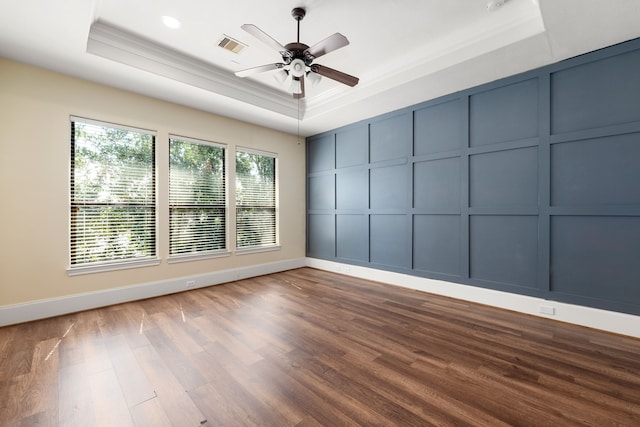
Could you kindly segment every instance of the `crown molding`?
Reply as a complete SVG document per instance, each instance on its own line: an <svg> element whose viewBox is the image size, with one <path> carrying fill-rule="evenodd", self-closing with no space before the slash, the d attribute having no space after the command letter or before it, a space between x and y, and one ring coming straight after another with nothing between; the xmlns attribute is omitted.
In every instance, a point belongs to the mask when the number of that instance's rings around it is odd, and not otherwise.
<svg viewBox="0 0 640 427"><path fill-rule="evenodd" d="M353 88L335 87L297 102L286 93L252 80L238 78L230 71L145 38L99 19L90 26L86 49L88 53L139 69L276 113L288 118L306 120L318 118L336 109L360 102L378 94L392 90L401 84L422 79L445 69L473 58L545 32L544 24L538 8L536 12L517 17L489 28L479 23L444 40L434 41L418 56L415 51L410 54L423 59L410 61L410 66L398 68L396 64L390 64L384 69L374 74L361 75L359 87Z"/></svg>
<svg viewBox="0 0 640 427"><path fill-rule="evenodd" d="M247 79L240 79L230 72L198 59L152 41L106 22L98 20L91 25L85 52L196 87L243 102L295 119L299 116L298 104L291 96Z"/></svg>

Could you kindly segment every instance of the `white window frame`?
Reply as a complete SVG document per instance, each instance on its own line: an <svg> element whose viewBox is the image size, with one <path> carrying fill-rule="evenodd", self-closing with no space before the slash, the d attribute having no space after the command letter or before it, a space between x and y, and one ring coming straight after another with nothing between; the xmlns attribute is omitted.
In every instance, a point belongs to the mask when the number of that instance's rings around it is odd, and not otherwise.
<svg viewBox="0 0 640 427"><path fill-rule="evenodd" d="M92 273L159 265L161 261L158 255L158 207L157 150L158 148L156 131L87 118L76 116L70 116L69 124L72 130L72 122L79 122L85 124L151 135L154 139L153 144L153 165L154 183L153 187L154 195L154 228L153 226L154 239L153 254L147 257L118 259L88 263L72 264L71 259L73 231L72 218L71 212L73 204L72 197L72 169L74 166L71 156L68 170L70 174L68 180L69 185L68 192L69 197L68 201L69 223L68 236L68 247L69 265L66 272L70 276ZM75 136L71 134L71 139Z"/></svg>
<svg viewBox="0 0 640 427"><path fill-rule="evenodd" d="M233 154L233 163L235 180L234 185L234 193L233 195L235 208L233 213L235 218L234 222L235 226L234 230L235 238L235 253L239 255L273 251L281 249L280 241L279 206L279 161L277 153L270 152L246 147L237 146ZM274 200L275 204L274 209L275 217L274 230L275 236L274 243L262 245L248 246L239 247L237 239L238 227L237 219L238 217L238 207L236 202L237 192L236 184L237 180L236 161L238 152L242 152L252 154L273 158L275 167L274 180Z"/></svg>
<svg viewBox="0 0 640 427"><path fill-rule="evenodd" d="M224 185L225 199L224 206L225 228L224 232L225 244L224 248L210 251L194 252L182 254L170 254L171 236L171 225L170 221L171 215L171 194L170 181L167 196L169 207L169 233L168 238L169 252L168 263L175 263L206 259L225 257L230 256L229 245L229 163L229 149L226 144L195 138L173 134L169 134L168 143L168 148L169 154L171 149L171 140L177 140L197 144L211 146L220 148L224 150ZM167 172L170 180L171 167L169 159Z"/></svg>

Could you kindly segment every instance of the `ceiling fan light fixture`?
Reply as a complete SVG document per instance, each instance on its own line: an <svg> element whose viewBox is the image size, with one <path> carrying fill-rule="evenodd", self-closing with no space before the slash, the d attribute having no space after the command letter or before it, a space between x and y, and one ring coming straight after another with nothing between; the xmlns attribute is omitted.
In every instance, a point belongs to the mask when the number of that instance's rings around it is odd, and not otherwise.
<svg viewBox="0 0 640 427"><path fill-rule="evenodd" d="M274 78L280 83L284 83L287 78L289 74L287 70L285 69L280 69L274 74Z"/></svg>
<svg viewBox="0 0 640 427"><path fill-rule="evenodd" d="M292 82L290 88L290 92L292 92L294 94L300 94L302 93L302 89L300 80L299 79L294 77L293 79L292 77Z"/></svg>
<svg viewBox="0 0 640 427"><path fill-rule="evenodd" d="M308 72L307 73L307 77L312 87L316 87L320 82L322 78L321 77L320 75L314 72L310 71Z"/></svg>
<svg viewBox="0 0 640 427"><path fill-rule="evenodd" d="M234 72L237 77L246 77L253 74L285 68L285 72L279 71L275 77L277 81L284 82L289 74L292 78L290 90L293 94L293 98L298 100L305 97L305 77L309 79L311 86L318 85L322 76L352 87L358 84L359 78L313 62L318 58L350 44L348 39L340 33L335 33L310 47L300 41L300 22L306 14L305 8L293 8L292 15L297 22L297 41L283 45L253 24L243 24L241 28L272 49L280 53L282 62L255 67Z"/></svg>
<svg viewBox="0 0 640 427"><path fill-rule="evenodd" d="M295 59L291 62L290 67L291 71L290 72L292 76L299 78L304 76L306 71L306 65L303 60L299 59Z"/></svg>

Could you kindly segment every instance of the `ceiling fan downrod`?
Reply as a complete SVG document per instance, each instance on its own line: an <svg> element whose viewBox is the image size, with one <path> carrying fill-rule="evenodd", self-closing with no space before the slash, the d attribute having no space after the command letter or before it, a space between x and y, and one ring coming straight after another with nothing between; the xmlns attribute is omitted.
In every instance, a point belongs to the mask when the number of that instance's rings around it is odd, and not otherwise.
<svg viewBox="0 0 640 427"><path fill-rule="evenodd" d="M301 8L294 8L291 13L294 18L297 22L297 43L300 43L300 22L304 17L306 13L305 9Z"/></svg>

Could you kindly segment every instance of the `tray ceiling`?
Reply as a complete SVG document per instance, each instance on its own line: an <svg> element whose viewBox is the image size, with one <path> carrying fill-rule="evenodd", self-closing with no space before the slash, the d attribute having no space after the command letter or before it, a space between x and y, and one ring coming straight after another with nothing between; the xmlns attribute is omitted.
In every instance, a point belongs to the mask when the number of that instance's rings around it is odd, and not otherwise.
<svg viewBox="0 0 640 427"><path fill-rule="evenodd" d="M146 95L292 133L309 135L413 104L640 36L635 17L640 16L640 0L617 0L613 9L606 3L589 0L509 0L494 11L487 9L488 0L399 0L387 1L291 0L220 2L205 0L172 1L168 0L69 0L61 1L39 0L15 1L1 0L3 13L0 19L0 56ZM338 31L346 36L351 44L316 61L360 78L360 82L354 89L325 78L314 88L307 84L306 98L297 102L270 72L244 79L235 76L234 71L280 61L279 55L239 28L251 22L283 44L296 40L296 23L290 14L293 7L305 7L308 13L301 23L300 41L311 45ZM247 46L238 54L217 46L223 37L232 38ZM180 29L170 29L162 23L162 16L171 16L180 21Z"/></svg>

